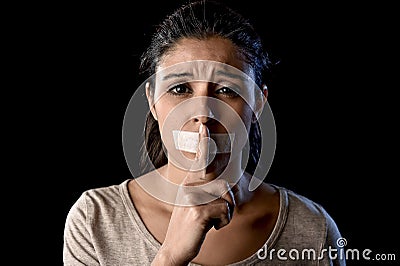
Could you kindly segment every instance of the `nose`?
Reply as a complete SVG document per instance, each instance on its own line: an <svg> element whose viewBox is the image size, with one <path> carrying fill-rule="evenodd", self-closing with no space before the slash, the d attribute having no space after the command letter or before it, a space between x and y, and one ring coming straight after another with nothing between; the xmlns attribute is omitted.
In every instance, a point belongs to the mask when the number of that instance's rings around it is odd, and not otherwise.
<svg viewBox="0 0 400 266"><path fill-rule="evenodd" d="M195 114L194 118L193 118L195 123L200 123L205 124L210 122L215 117L210 107L209 99L213 96L209 94L213 91L215 85L211 83L207 82L194 82L190 85L195 89L196 93L195 101L193 107Z"/></svg>
<svg viewBox="0 0 400 266"><path fill-rule="evenodd" d="M211 119L215 118L215 117L210 108L206 106L199 107L201 108L201 112L193 118L196 123L200 123L204 124L208 123Z"/></svg>
<svg viewBox="0 0 400 266"><path fill-rule="evenodd" d="M197 100L199 101L197 107L193 107L196 109L196 113L194 117L194 122L196 123L200 123L205 124L211 122L209 121L215 118L215 116L210 107L209 102L208 104L209 99L207 96L199 97L201 99Z"/></svg>

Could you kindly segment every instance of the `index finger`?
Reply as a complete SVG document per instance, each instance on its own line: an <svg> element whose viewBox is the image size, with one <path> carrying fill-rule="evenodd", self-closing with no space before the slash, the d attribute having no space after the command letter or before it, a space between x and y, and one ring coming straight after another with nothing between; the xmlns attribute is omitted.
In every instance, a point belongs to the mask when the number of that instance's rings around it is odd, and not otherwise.
<svg viewBox="0 0 400 266"><path fill-rule="evenodd" d="M201 123L199 129L199 135L198 148L195 157L194 161L185 178L182 183L184 185L192 185L204 183L206 172L207 167L209 163L209 150L210 140L209 135L210 137L209 131L207 127Z"/></svg>

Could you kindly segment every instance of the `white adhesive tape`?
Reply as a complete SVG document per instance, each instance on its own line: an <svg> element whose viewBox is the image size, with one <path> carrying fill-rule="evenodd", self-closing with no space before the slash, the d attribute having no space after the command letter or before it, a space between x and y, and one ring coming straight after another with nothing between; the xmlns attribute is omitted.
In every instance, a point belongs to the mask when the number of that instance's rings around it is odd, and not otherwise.
<svg viewBox="0 0 400 266"><path fill-rule="evenodd" d="M199 141L199 133L197 132L173 130L173 135L175 147L178 150L194 153L196 153L198 149ZM233 133L226 134L222 133L213 133L215 134L210 134L210 138L215 142L217 149L217 153L227 153L231 152L231 141L233 141L235 134Z"/></svg>

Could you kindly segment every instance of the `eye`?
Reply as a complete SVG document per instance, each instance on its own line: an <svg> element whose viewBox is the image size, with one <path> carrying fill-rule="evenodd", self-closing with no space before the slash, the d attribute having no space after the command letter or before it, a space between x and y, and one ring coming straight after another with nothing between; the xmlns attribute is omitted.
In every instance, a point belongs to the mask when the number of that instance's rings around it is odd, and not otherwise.
<svg viewBox="0 0 400 266"><path fill-rule="evenodd" d="M169 89L168 92L169 93L173 95L175 95L177 96L186 94L191 93L191 89L186 86L182 84L178 85L177 85Z"/></svg>
<svg viewBox="0 0 400 266"><path fill-rule="evenodd" d="M235 97L239 95L232 89L227 87L223 87L215 91L216 94L220 94L227 97Z"/></svg>

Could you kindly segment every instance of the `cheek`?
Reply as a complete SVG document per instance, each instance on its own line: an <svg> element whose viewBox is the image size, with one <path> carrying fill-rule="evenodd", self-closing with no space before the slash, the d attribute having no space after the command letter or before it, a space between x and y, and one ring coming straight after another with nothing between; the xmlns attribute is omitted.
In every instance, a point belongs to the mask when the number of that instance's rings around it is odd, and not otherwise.
<svg viewBox="0 0 400 266"><path fill-rule="evenodd" d="M239 104L238 104L231 106L236 112L240 117L242 121L241 121L245 126L247 130L249 130L251 124L253 113L252 109L251 109L244 101Z"/></svg>
<svg viewBox="0 0 400 266"><path fill-rule="evenodd" d="M172 108L172 107L162 101L159 101L159 102L155 104L154 109L156 113L157 117L158 126L161 138L163 144L169 147L174 144L171 141L171 136L169 136L168 131L168 130L164 128L165 123L169 113Z"/></svg>
<svg viewBox="0 0 400 266"><path fill-rule="evenodd" d="M167 102L163 100L159 100L154 106L157 117L158 122L161 128L166 118L172 109L173 107Z"/></svg>

